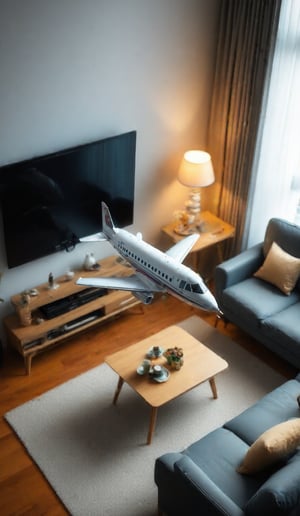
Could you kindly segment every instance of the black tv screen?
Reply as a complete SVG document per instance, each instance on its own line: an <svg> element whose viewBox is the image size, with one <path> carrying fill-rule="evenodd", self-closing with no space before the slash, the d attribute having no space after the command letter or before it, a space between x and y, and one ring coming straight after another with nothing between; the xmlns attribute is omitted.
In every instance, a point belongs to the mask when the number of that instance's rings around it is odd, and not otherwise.
<svg viewBox="0 0 300 516"><path fill-rule="evenodd" d="M4 166L0 170L0 189L4 235L8 267L12 268L44 256L63 250L72 251L81 238L102 231L101 208L101 201L106 201L117 227L123 227L133 223L136 139L136 130L127 133L95 141L36 158Z"/></svg>

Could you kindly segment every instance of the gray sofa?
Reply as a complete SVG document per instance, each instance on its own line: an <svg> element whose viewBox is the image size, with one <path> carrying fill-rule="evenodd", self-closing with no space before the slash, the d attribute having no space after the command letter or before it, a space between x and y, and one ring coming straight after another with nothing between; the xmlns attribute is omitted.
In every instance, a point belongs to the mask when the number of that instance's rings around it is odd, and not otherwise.
<svg viewBox="0 0 300 516"><path fill-rule="evenodd" d="M300 393L300 374L294 379L290 380L267 395L251 407L221 427L213 431L181 452L175 453L168 453L158 458L155 463L155 479L158 489L158 501L159 513L171 516L209 516L216 515L239 516L245 515L252 516L281 515L300 516L300 448L268 469L252 475L242 475L236 471L251 444L264 432L275 425L294 418L299 418L300 413L296 398Z"/></svg>
<svg viewBox="0 0 300 516"><path fill-rule="evenodd" d="M261 343L298 369L300 368L300 284L299 280L290 295L286 295L275 286L254 276L253 275L262 264L273 242L277 243L284 251L300 259L300 227L278 218L274 218L269 221L263 242L220 264L215 271L215 296L225 319L234 323Z"/></svg>

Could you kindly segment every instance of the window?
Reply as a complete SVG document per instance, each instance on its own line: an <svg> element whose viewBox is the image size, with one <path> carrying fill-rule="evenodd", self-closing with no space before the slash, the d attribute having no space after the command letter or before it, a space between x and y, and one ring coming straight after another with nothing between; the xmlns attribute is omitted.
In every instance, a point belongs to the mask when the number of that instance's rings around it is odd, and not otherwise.
<svg viewBox="0 0 300 516"><path fill-rule="evenodd" d="M299 96L300 88L300 2L292 0L282 0L279 25L274 57L271 70L270 81L265 101L265 112L260 123L260 145L256 152L254 167L255 180L252 186L252 200L248 208L249 232L247 247L263 240L267 223L271 217L280 217L292 221L300 222L297 208L300 212L300 157L299 134L300 106Z"/></svg>
<svg viewBox="0 0 300 516"><path fill-rule="evenodd" d="M192 291L192 292L197 293L203 294L203 290L201 288L199 284L193 284L191 285Z"/></svg>

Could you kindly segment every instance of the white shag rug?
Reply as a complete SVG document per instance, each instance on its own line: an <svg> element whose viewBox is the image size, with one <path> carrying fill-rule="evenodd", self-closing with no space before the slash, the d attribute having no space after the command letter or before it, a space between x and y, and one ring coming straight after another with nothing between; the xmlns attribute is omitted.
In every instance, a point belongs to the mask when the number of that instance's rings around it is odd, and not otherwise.
<svg viewBox="0 0 300 516"><path fill-rule="evenodd" d="M215 377L219 397L214 401L208 381L159 409L156 427L151 446L146 443L151 408L124 383L117 405L113 406L112 401L118 377L105 363L55 388L7 413L5 417L72 516L155 516L157 504L156 487L154 481L154 464L157 457L169 451L180 451L210 431L241 412L265 394L284 382L286 379L195 315L178 324L230 363L229 368Z"/></svg>

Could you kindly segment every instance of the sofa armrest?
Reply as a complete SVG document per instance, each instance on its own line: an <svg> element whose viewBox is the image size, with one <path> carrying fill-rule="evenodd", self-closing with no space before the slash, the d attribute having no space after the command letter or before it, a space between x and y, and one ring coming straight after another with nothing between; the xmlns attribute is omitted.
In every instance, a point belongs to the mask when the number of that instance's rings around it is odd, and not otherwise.
<svg viewBox="0 0 300 516"><path fill-rule="evenodd" d="M185 456L176 462L174 466L175 474L180 477L180 481L184 484L186 493L186 497L185 497L187 505L194 508L195 512L184 512L188 515L197 514L206 514L212 516L216 515L231 516L243 516L244 512L241 508L214 484L207 476L188 456Z"/></svg>
<svg viewBox="0 0 300 516"><path fill-rule="evenodd" d="M215 270L215 287L217 300L221 297L223 290L252 276L255 271L259 268L263 261L263 246L261 242L236 256L225 261L217 266Z"/></svg>

